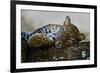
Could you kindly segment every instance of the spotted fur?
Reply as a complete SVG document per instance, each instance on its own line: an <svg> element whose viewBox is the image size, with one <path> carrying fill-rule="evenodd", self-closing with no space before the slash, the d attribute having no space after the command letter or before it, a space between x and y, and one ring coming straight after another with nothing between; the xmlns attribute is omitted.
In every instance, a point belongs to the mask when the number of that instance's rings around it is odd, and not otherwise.
<svg viewBox="0 0 100 73"><path fill-rule="evenodd" d="M37 30L34 31L29 34L27 32L25 37L24 35L25 38L26 36L25 40L29 40L28 41L30 45L30 41L33 42L35 42L31 40L32 38L36 39L37 34L39 33L43 34L39 36L42 36L44 38L45 36L47 41L53 41L55 43L55 47L58 48L64 47L63 46L63 44L66 45L78 43L81 39L82 35L80 38L80 32L77 27L73 24L72 24L69 16L68 15L65 19L64 24L63 25L55 24L49 24L37 29ZM22 39L24 34L25 34L23 31L22 35ZM47 39L48 37L48 40Z"/></svg>

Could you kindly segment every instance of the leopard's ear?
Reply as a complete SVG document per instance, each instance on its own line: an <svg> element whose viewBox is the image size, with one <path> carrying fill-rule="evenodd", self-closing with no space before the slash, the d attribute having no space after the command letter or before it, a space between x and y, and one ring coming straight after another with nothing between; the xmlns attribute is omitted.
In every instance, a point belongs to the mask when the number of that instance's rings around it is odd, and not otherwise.
<svg viewBox="0 0 100 73"><path fill-rule="evenodd" d="M71 22L71 20L69 16L66 16L65 19L64 23L65 25L69 25Z"/></svg>
<svg viewBox="0 0 100 73"><path fill-rule="evenodd" d="M63 28L64 26L64 31L66 31L66 30L71 23L71 20L69 16L66 16L64 21ZM68 26L67 27L67 25L68 25Z"/></svg>
<svg viewBox="0 0 100 73"><path fill-rule="evenodd" d="M82 33L81 32L78 36L78 40L81 41L85 39L85 35Z"/></svg>

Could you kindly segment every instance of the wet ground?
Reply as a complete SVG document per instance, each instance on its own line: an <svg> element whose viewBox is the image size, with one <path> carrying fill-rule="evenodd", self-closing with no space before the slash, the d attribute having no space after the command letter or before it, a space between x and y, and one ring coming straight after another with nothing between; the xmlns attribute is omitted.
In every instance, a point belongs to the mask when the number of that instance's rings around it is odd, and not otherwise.
<svg viewBox="0 0 100 73"><path fill-rule="evenodd" d="M77 60L89 60L90 56L90 42L89 41L85 42L80 42L79 45L75 45L67 48L62 48L48 47L43 47L33 48L29 47L26 41L22 41L22 46L21 57L21 61L22 63L29 62L44 62L48 61L46 62L51 61L62 61Z"/></svg>

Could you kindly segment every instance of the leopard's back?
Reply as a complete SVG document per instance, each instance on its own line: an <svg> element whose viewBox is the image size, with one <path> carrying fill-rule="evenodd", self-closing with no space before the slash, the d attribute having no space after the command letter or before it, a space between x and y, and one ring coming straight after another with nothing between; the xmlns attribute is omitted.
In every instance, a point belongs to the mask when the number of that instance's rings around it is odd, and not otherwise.
<svg viewBox="0 0 100 73"><path fill-rule="evenodd" d="M32 32L32 34L41 33L45 35L46 36L51 39L51 38L55 40L57 40L57 36L58 37L60 33L64 32L63 26L58 24L49 24L44 26L40 28L39 28L36 30Z"/></svg>

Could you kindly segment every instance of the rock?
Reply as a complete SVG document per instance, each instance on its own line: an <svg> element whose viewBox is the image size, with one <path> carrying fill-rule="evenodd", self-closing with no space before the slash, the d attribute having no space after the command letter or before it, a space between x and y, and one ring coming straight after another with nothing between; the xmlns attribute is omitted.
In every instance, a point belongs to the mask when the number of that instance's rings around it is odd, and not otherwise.
<svg viewBox="0 0 100 73"><path fill-rule="evenodd" d="M44 48L46 49L36 48L33 49L32 47L29 51L28 49L28 52L26 53L27 55L27 56L24 62L40 62L55 61L63 61L78 60L88 60L90 57L90 45L89 44L91 43L87 42L82 42L80 43L78 44L80 45L75 45L71 47L65 48L61 48L59 49L54 47Z"/></svg>

